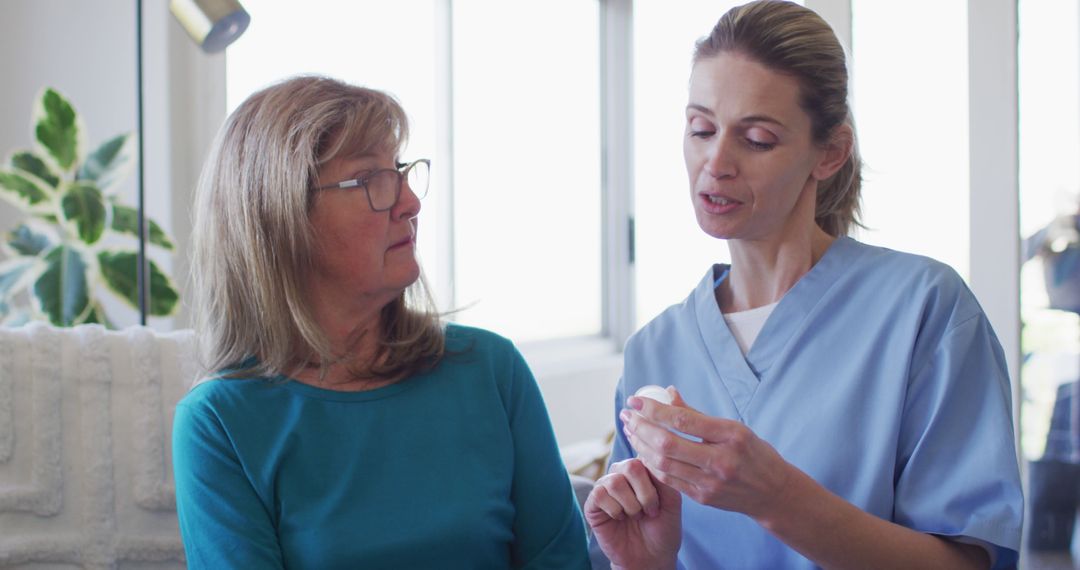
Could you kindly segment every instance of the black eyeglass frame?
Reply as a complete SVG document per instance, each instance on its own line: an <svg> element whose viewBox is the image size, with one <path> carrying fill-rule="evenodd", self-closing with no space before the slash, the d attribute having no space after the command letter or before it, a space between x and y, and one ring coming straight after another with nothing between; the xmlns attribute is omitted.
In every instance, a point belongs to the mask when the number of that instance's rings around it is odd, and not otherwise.
<svg viewBox="0 0 1080 570"><path fill-rule="evenodd" d="M424 198L430 185L430 159L421 158L408 163L397 162L395 169L378 169L358 178L341 181L333 184L317 187L317 190L363 188L370 207L375 213L389 210L396 206L400 199L403 184L410 171L418 164L423 163L428 170L428 180L424 188L418 192L413 188L409 187L420 199ZM391 205L385 208L376 208L372 200L370 191L367 185L368 180L384 172L392 172L398 175L398 179L394 199Z"/></svg>

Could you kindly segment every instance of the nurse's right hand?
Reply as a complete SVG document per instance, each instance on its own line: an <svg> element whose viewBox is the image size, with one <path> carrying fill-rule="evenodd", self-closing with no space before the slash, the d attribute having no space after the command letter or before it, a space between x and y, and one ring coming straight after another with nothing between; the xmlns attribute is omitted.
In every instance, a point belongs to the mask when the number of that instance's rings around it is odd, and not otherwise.
<svg viewBox="0 0 1080 570"><path fill-rule="evenodd" d="M584 505L584 515L594 534L599 545L611 562L613 568L634 569L674 569L681 540L681 494L655 479L639 459L634 458L613 464L608 474L598 480Z"/></svg>

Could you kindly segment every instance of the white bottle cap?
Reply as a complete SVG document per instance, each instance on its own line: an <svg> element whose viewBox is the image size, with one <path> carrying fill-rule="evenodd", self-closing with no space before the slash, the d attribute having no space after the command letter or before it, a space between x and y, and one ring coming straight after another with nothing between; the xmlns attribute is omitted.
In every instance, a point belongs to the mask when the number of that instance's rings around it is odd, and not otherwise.
<svg viewBox="0 0 1080 570"><path fill-rule="evenodd" d="M663 387L656 385L646 385L637 390L634 395L640 397L649 398L663 404L669 405L673 403L673 398L669 392Z"/></svg>

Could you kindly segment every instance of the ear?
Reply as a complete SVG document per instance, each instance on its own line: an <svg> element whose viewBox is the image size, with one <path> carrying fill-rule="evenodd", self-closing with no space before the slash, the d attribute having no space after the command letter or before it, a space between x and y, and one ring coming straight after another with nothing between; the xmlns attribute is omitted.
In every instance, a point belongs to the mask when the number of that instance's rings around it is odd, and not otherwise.
<svg viewBox="0 0 1080 570"><path fill-rule="evenodd" d="M834 130L818 162L813 169L811 174L814 179L818 181L826 180L838 171L844 164L851 154L854 146L854 134L850 125L842 124Z"/></svg>

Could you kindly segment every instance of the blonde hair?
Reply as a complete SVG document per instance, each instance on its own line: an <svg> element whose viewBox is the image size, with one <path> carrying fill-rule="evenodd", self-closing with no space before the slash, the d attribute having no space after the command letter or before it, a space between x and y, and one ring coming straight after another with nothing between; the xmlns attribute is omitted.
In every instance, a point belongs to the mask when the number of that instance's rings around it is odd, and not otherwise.
<svg viewBox="0 0 1080 570"><path fill-rule="evenodd" d="M313 231L309 218L319 167L340 156L351 158L381 150L398 151L408 138L408 123L403 109L390 95L319 76L301 76L278 83L249 96L228 118L216 138L201 175L196 193L192 268L196 327L207 372L232 377L285 375L300 365L318 363L323 374L335 359L328 338L315 321L304 290L304 276L313 268ZM435 365L444 352L443 327L422 277L382 310L375 366L368 373L390 378Z"/></svg>
<svg viewBox="0 0 1080 570"><path fill-rule="evenodd" d="M815 221L824 231L834 236L846 235L854 224L859 226L861 177L861 161L858 151L853 119L848 102L848 75L843 48L830 26L816 12L784 0L758 0L731 9L722 16L709 35L696 42L693 63L727 52L739 52L780 73L794 77L800 85L800 105L811 118L813 141L820 146L828 144L838 128L844 125L850 127L853 139L851 154L841 168L833 175L819 184L816 201Z"/></svg>

